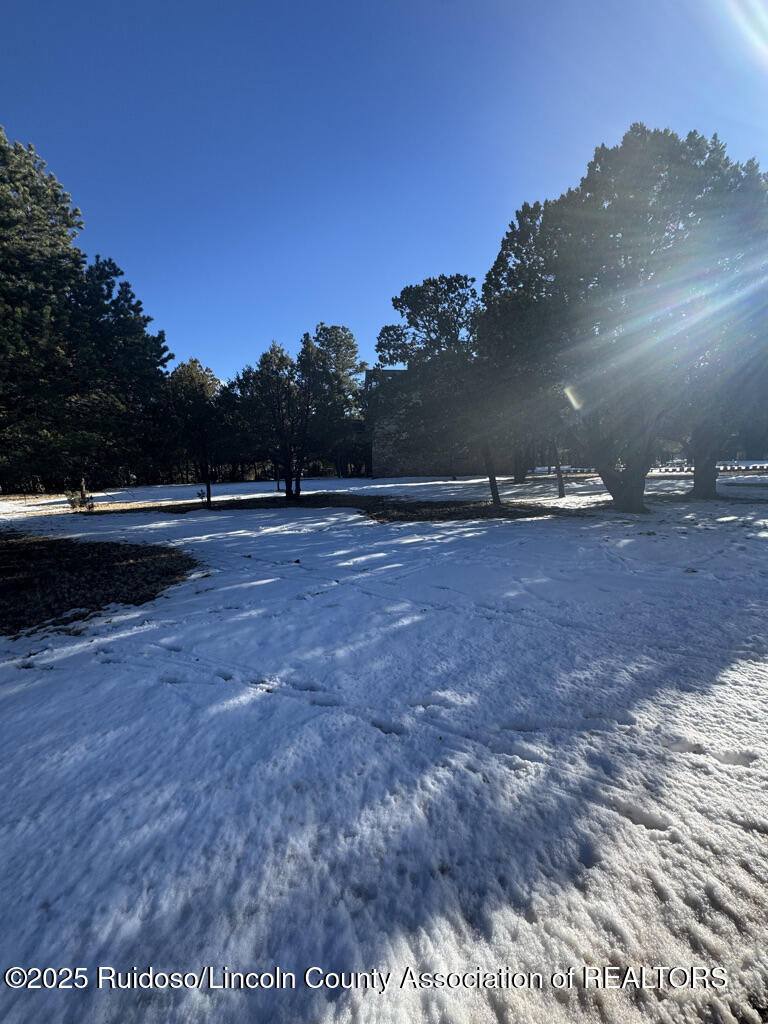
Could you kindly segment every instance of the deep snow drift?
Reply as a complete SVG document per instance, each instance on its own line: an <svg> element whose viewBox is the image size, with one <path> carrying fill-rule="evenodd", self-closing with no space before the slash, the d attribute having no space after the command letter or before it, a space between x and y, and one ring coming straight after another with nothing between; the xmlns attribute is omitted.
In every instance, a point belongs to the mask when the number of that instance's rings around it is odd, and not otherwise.
<svg viewBox="0 0 768 1024"><path fill-rule="evenodd" d="M100 516L26 514L17 503L0 503L4 524L57 535L179 544L203 563L194 577L139 608L116 607L81 625L0 641L2 967L87 967L90 984L85 990L12 992L0 984L0 1012L5 1022L448 1022L697 1021L760 1021L753 1007L768 1003L768 635L768 506L757 503L678 503L668 499L642 518L595 510L580 518L382 525L350 510L283 509ZM417 989L400 983L404 971L553 971L606 965L727 967L727 989L534 990ZM96 989L96 965L143 971L151 964L156 971L266 971L276 967L296 975L294 991L113 991ZM309 990L301 977L313 964L327 971L393 972L386 992ZM432 482L430 496L476 496L472 482ZM567 501L587 505L602 497L592 482ZM413 482L361 484L409 492ZM551 482L515 492L551 496Z"/></svg>

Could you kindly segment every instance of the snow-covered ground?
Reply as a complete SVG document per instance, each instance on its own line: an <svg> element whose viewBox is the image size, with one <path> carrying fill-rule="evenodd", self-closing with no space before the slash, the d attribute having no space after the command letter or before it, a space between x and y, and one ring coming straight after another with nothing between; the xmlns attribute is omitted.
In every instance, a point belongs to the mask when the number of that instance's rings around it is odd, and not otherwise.
<svg viewBox="0 0 768 1024"><path fill-rule="evenodd" d="M449 500L487 501L490 497L488 481L486 477L432 478L369 478L341 479L325 477L305 479L302 483L304 493L319 492L350 493L416 500ZM581 508L610 499L598 476L567 479L565 500L557 500L557 486L554 478L529 478L523 485L515 485L511 478L499 477L499 489L503 499L533 501L570 508ZM95 505L135 502L158 504L199 503L200 484L146 486L94 492ZM719 492L728 497L768 498L768 476L724 474L718 478ZM66 497L61 496L31 496L26 499L17 498L4 502L0 495L0 511L33 513L50 512L70 512ZM213 499L255 498L261 495L273 496L277 493L273 482L231 483L213 485ZM650 499L658 495L683 495L692 488L692 478L673 478L650 475L647 482L647 493Z"/></svg>
<svg viewBox="0 0 768 1024"><path fill-rule="evenodd" d="M640 518L595 509L582 517L382 525L346 509L196 510L176 519L159 513L107 516L47 515L42 507L0 502L0 523L60 536L176 544L201 559L199 572L143 607L115 607L77 627L0 640L1 902L0 966L88 968L89 987L79 990L13 992L0 984L0 1019L8 1023L372 1022L486 1024L713 1020L757 1024L768 981L768 506L757 502L680 504L668 499ZM113 991L96 988L97 966L170 972L283 970L295 974L294 990L181 990ZM728 987L582 989L581 966L727 968ZM541 972L543 989L413 988L405 969L421 972ZM424 497L484 497L484 481L366 481L366 492ZM313 966L325 972L391 972L386 990L351 990L305 987L304 971ZM592 481L573 486L569 503L587 506L606 497ZM521 497L552 500L551 480L513 489ZM550 975L576 967L573 989L554 990ZM672 494L684 481L653 484Z"/></svg>

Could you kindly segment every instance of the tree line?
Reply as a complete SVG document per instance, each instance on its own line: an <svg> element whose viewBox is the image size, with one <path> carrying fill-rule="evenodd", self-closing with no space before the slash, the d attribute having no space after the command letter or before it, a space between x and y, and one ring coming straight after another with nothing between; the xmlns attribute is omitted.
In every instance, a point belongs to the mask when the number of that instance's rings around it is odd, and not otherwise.
<svg viewBox="0 0 768 1024"><path fill-rule="evenodd" d="M170 428L165 467L166 478L191 463L193 478L204 482L208 504L212 480L269 477L283 483L287 499L300 498L302 477L310 466L320 472L334 471L338 476L365 472L365 447L359 381L365 365L360 362L356 341L348 327L319 323L313 334L304 333L296 360L274 341L254 366L248 365L224 385L195 359L180 364L168 375L166 399Z"/></svg>
<svg viewBox="0 0 768 1024"><path fill-rule="evenodd" d="M149 319L115 261L97 256L90 264L74 242L83 225L79 210L31 146L10 143L0 128L0 489L3 493L79 489L84 501L87 487L196 480L205 483L209 503L211 480L271 477L284 483L286 497L300 496L302 475L309 467L341 474L365 470L365 446L359 383L362 370L356 342L349 328L321 323L303 338L295 361L277 342L226 384L194 358L169 370L170 354L162 331L151 332Z"/></svg>
<svg viewBox="0 0 768 1024"><path fill-rule="evenodd" d="M405 375L370 374L364 387L356 342L349 328L321 323L303 338L295 360L277 342L225 384L195 358L168 371L172 356L113 260L97 258L89 264L74 242L82 224L80 213L30 145L10 144L0 130L0 482L2 491L186 480L211 481L269 476L283 482L287 497L299 497L305 472L360 473L369 465L370 423L386 418L427 450L475 453L487 470L493 500L499 501L495 467L512 462L515 481L523 480L535 456L557 465L560 453L597 468L618 510L641 511L647 471L662 456L680 450L695 462L694 495L715 496L715 463L734 443L767 445L768 180L755 161L732 162L720 140L633 125L618 145L598 147L580 183L556 199L523 204L511 222L479 292L466 274L442 275L405 288L392 301L400 320L381 329L376 346L380 367L407 366Z"/></svg>

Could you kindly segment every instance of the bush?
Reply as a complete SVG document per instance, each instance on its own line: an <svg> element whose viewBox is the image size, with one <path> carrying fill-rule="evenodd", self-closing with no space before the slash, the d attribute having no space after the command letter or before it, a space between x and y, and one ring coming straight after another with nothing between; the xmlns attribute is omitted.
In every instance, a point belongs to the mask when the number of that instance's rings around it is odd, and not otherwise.
<svg viewBox="0 0 768 1024"><path fill-rule="evenodd" d="M80 491L66 491L66 496L68 503L73 511L86 512L93 512L95 505L93 496Z"/></svg>

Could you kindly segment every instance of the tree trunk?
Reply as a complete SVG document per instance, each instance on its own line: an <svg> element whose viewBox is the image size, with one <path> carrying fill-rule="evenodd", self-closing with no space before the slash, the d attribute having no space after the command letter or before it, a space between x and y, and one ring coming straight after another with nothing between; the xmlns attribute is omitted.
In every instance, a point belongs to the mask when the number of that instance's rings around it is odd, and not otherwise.
<svg viewBox="0 0 768 1024"><path fill-rule="evenodd" d="M301 497L301 480L304 468L303 457L295 459L294 468L294 498L299 501Z"/></svg>
<svg viewBox="0 0 768 1024"><path fill-rule="evenodd" d="M597 470L613 500L613 508L619 512L640 513L648 511L644 504L645 483L650 463L631 462L624 470L617 470L611 467L597 465Z"/></svg>
<svg viewBox="0 0 768 1024"><path fill-rule="evenodd" d="M485 467L485 471L489 481L493 505L499 507L501 506L501 502L490 446L487 438L484 438L481 444L482 455Z"/></svg>
<svg viewBox="0 0 768 1024"><path fill-rule="evenodd" d="M80 495L81 505L85 506L87 499L86 486L85 477L81 475L80 484Z"/></svg>
<svg viewBox="0 0 768 1024"><path fill-rule="evenodd" d="M212 506L211 499L211 473L209 464L206 462L204 469L205 486L206 496L206 507L210 510Z"/></svg>
<svg viewBox="0 0 768 1024"><path fill-rule="evenodd" d="M554 460L558 486L558 498L565 498L565 488L558 448L555 439L551 443L550 453L547 457Z"/></svg>
<svg viewBox="0 0 768 1024"><path fill-rule="evenodd" d="M528 462L527 453L516 447L513 462L513 479L515 484L522 484L526 478L528 470Z"/></svg>
<svg viewBox="0 0 768 1024"><path fill-rule="evenodd" d="M716 464L716 455L712 450L705 452L694 450L694 479L691 497L707 499L717 498L717 487L716 483L718 472Z"/></svg>
<svg viewBox="0 0 768 1024"><path fill-rule="evenodd" d="M729 432L723 429L717 421L709 419L695 426L691 434L690 449L694 466L694 477L693 488L690 496L695 498L712 499L717 498L717 489L716 482L718 473L716 463L729 438Z"/></svg>

